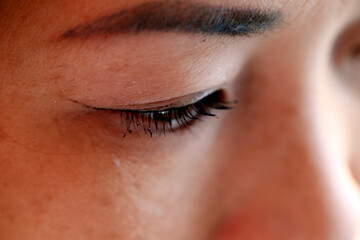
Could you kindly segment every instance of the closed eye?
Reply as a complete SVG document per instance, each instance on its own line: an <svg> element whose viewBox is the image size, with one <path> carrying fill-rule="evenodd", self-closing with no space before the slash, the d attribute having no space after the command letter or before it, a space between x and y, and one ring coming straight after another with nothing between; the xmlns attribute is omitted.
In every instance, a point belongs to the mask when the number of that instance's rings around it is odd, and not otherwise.
<svg viewBox="0 0 360 240"><path fill-rule="evenodd" d="M175 133L176 131L188 129L196 122L206 117L218 117L213 111L216 110L226 110L231 109L231 103L224 101L224 94L222 90L218 90L204 97L196 102L180 107L176 107L157 110L145 110L117 109L93 107L82 104L84 106L93 110L103 112L107 112L110 114L115 114L119 120L119 126L123 132L125 137L129 134L143 134L151 137L162 134L166 135L167 132Z"/></svg>

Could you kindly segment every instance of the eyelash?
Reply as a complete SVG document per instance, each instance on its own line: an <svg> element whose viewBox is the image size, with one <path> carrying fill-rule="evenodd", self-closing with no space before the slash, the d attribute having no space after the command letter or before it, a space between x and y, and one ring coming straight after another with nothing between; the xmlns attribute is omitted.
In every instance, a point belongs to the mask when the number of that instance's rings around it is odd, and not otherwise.
<svg viewBox="0 0 360 240"><path fill-rule="evenodd" d="M120 114L121 125L126 129L123 129L124 133L123 137L125 138L128 134L134 134L140 135L142 132L146 135L152 136L162 134L166 136L166 132L175 132L182 129L188 129L196 121L200 120L204 117L217 117L217 115L211 112L214 110L226 110L231 109L230 103L223 101L223 95L222 91L217 91L192 104L182 107L172 108L156 111L145 111L123 110L106 110L116 114Z"/></svg>

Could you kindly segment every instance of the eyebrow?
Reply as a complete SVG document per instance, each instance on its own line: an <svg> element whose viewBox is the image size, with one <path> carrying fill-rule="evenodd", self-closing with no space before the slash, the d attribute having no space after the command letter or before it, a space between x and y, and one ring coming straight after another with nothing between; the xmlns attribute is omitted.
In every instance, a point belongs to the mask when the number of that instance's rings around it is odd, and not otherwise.
<svg viewBox="0 0 360 240"><path fill-rule="evenodd" d="M281 15L278 11L263 10L244 8L234 8L210 5L203 3L195 3L180 1L175 2L163 1L153 2L144 3L129 9L122 10L110 15L101 17L87 24L77 26L67 31L60 38L87 38L92 36L105 35L110 35L124 33L136 33L148 31L175 32L214 35L243 36L262 33L267 30L272 28L279 20Z"/></svg>

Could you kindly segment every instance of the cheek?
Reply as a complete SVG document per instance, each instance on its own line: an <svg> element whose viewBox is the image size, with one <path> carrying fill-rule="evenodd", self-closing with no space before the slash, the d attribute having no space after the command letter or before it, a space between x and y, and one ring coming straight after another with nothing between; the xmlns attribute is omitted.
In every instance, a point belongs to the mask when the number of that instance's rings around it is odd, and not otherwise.
<svg viewBox="0 0 360 240"><path fill-rule="evenodd" d="M211 176L217 167L208 155L217 137L216 123L209 131L196 135L195 139L189 136L184 137L161 139L126 139L121 143L114 144L115 140L104 149L98 147L79 154L44 154L28 150L11 143L2 145L1 173L0 188L2 195L0 203L3 215L7 216L0 221L2 227L12 225L5 231L29 234L30 228L49 233L49 228L56 237L59 233L77 235L86 233L87 239L96 239L96 235L106 238L110 233L123 238L132 239L133 229L141 229L137 234L160 232L167 228L173 229L175 233L186 233L188 228L197 224L194 220L190 221L194 215L201 215L203 203L207 201L213 181ZM102 135L97 135L103 141L109 141ZM65 143L57 142L58 146ZM96 141L92 135L92 140Z"/></svg>

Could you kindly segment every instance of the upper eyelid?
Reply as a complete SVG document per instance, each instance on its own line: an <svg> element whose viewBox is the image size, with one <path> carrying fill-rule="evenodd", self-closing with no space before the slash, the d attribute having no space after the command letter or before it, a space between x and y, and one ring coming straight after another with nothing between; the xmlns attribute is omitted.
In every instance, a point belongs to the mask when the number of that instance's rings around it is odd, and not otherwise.
<svg viewBox="0 0 360 240"><path fill-rule="evenodd" d="M131 104L116 106L111 107L95 106L89 105L85 103L78 100L72 99L67 99L72 102L83 106L90 109L99 110L122 111L145 112L155 112L164 111L177 108L185 107L195 103L201 100L215 92L221 89L217 87L195 93L167 100L160 101L141 104L136 104L131 105Z"/></svg>

